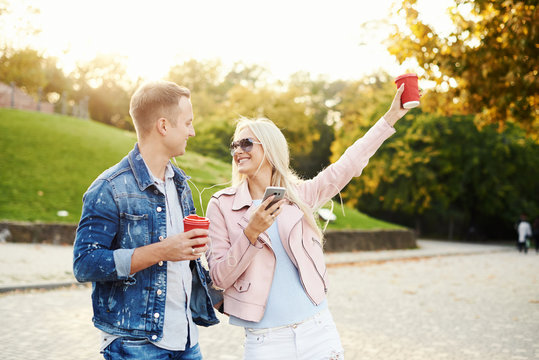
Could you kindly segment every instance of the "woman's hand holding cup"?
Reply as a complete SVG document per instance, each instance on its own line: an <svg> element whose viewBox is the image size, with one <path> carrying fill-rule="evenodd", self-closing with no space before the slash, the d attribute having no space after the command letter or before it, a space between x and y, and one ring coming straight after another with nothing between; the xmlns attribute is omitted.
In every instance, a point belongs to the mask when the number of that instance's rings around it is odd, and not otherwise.
<svg viewBox="0 0 539 360"><path fill-rule="evenodd" d="M411 73L407 74L404 74L396 78L395 82L398 89L390 108L383 118L392 126L409 111L409 109L419 106L420 93L418 85L418 78L416 74Z"/></svg>

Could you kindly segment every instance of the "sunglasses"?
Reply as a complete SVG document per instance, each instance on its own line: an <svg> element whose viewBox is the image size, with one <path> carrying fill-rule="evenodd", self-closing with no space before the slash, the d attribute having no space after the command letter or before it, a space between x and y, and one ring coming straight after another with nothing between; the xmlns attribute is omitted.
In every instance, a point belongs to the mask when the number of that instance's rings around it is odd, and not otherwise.
<svg viewBox="0 0 539 360"><path fill-rule="evenodd" d="M230 152L233 157L235 152L238 147L239 147L245 152L251 152L253 148L254 144L261 144L260 142L256 142L251 138L246 138L236 141L232 142L230 145Z"/></svg>

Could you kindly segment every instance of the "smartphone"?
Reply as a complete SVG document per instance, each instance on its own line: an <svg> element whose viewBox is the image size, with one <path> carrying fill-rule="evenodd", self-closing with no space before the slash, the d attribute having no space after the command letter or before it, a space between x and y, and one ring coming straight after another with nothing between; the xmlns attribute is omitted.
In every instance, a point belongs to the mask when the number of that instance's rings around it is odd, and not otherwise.
<svg viewBox="0 0 539 360"><path fill-rule="evenodd" d="M283 187L274 187L270 186L265 189L264 198L263 196L263 201L267 199L269 197L273 195L275 195L274 199L272 201L266 208L267 209L280 200L283 199L286 191L287 190Z"/></svg>

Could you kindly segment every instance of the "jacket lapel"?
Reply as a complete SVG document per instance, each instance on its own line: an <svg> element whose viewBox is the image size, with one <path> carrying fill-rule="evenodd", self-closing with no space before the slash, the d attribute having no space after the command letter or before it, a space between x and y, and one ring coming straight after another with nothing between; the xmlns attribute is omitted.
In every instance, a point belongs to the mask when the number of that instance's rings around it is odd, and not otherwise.
<svg viewBox="0 0 539 360"><path fill-rule="evenodd" d="M297 238L301 240L302 232L302 226L300 225L296 229L296 225L300 222L304 215L297 205L287 204L283 206L283 208L277 219L278 230L282 245L292 262L297 266L295 253L298 253L301 249L301 241L292 241ZM299 235L296 233L299 232Z"/></svg>
<svg viewBox="0 0 539 360"><path fill-rule="evenodd" d="M238 222L238 224L242 229L246 228L253 213L255 209L252 205L253 201L250 194L248 187L247 181L243 181L238 187L234 199L232 206L232 211L240 211L247 206L248 208L242 216ZM271 241L269 237L266 232L260 233L260 238L269 246L271 247Z"/></svg>

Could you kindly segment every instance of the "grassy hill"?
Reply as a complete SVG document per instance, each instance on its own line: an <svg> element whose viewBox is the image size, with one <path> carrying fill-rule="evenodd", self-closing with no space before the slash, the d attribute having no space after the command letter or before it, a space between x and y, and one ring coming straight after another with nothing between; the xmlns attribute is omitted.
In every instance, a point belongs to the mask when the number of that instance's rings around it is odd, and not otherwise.
<svg viewBox="0 0 539 360"><path fill-rule="evenodd" d="M121 160L133 147L136 141L135 134L96 122L65 116L39 113L0 108L0 219L8 220L77 223L80 216L83 194L94 179L103 171ZM199 213L206 208L207 203L212 194L225 186L217 186L207 190L202 189L229 182L231 169L229 164L190 152L188 147L187 155L177 158L178 165L190 175L197 188L202 192L200 201L195 186L191 185L195 203ZM354 210L345 207L345 217L343 217L340 207L336 207L337 222L330 224L329 228L359 228L364 229L387 228L398 228L398 226L371 218ZM59 216L58 211L67 211L67 216Z"/></svg>

